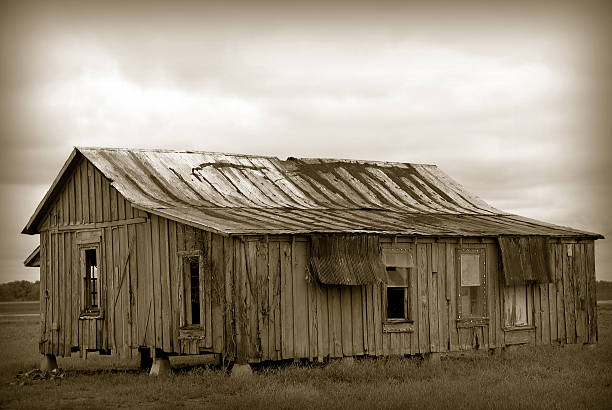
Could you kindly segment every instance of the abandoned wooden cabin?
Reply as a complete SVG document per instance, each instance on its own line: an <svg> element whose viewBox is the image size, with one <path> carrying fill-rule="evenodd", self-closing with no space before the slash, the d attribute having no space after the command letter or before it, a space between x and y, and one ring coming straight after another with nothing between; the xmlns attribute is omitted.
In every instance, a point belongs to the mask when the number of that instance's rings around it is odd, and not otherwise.
<svg viewBox="0 0 612 410"><path fill-rule="evenodd" d="M40 235L40 253L27 259L40 261L41 301L40 352L49 358L93 351L125 357L150 351L157 356L215 353L235 363L298 359L319 360L338 357L408 355L492 349L518 344L589 344L597 342L594 240L603 236L508 214L481 201L433 165L328 159L277 158L204 152L91 148L75 148L22 232Z"/></svg>

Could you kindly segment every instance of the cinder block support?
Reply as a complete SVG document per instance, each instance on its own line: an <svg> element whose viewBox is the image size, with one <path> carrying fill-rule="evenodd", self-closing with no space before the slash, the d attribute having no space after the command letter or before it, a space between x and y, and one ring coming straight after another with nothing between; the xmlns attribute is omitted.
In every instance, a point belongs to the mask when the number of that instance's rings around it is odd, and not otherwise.
<svg viewBox="0 0 612 410"><path fill-rule="evenodd" d="M171 374L171 370L170 363L168 357L165 353L155 350L155 356L153 360L153 364L150 371L149 376L167 376Z"/></svg>
<svg viewBox="0 0 612 410"><path fill-rule="evenodd" d="M231 377L248 377L252 376L252 370L250 365L248 364L234 364L231 371Z"/></svg>
<svg viewBox="0 0 612 410"><path fill-rule="evenodd" d="M49 354L45 354L47 355L44 355L41 361L41 365L40 369L43 371L50 371L58 368L56 359L55 355Z"/></svg>

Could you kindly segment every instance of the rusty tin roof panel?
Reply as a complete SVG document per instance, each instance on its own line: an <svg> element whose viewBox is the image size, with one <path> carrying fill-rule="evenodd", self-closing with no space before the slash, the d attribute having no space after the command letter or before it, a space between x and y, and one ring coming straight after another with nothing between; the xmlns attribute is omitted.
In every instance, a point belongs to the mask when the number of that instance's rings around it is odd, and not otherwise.
<svg viewBox="0 0 612 410"><path fill-rule="evenodd" d="M107 177L118 191L137 208L202 228L228 234L335 232L371 232L418 235L459 235L463 236L508 235L601 236L507 214L489 205L469 192L434 165L331 159L290 158L284 161L274 157L215 153L210 152L100 148L76 148L71 157L82 154ZM23 232L35 234L35 223L57 182L56 181Z"/></svg>

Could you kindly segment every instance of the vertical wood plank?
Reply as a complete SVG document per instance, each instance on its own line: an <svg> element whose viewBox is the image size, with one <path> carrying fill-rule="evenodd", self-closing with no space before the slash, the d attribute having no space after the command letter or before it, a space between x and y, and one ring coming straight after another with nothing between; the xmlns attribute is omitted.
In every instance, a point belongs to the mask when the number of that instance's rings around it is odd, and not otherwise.
<svg viewBox="0 0 612 410"><path fill-rule="evenodd" d="M341 315L342 331L341 335L342 339L342 350L344 356L353 356L352 327L352 293L349 286L341 286L340 295L341 307L342 311Z"/></svg>
<svg viewBox="0 0 612 410"><path fill-rule="evenodd" d="M575 257L575 266L574 270L576 281L576 323L577 343L580 344L588 343L587 326L587 289L585 264L586 260L583 243L579 243L575 245L576 254Z"/></svg>
<svg viewBox="0 0 612 410"><path fill-rule="evenodd" d="M90 223L90 200L88 172L88 161L84 159L81 163L81 173L80 171L81 179L81 195L82 211L82 215L83 223Z"/></svg>
<svg viewBox="0 0 612 410"><path fill-rule="evenodd" d="M238 337L237 356L238 363L246 363L249 352L249 335L248 331L249 327L249 319L247 311L247 306L248 293L247 286L248 275L246 263L247 263L246 242L238 237L234 245L238 258L234 266L238 266L238 270L235 271L237 283L239 287L237 293L239 300L237 300L236 314L237 318Z"/></svg>
<svg viewBox="0 0 612 410"><path fill-rule="evenodd" d="M270 284L268 266L268 244L262 240L259 240L255 242L256 248L256 291L258 294L258 303L256 307L258 315L258 341L260 348L260 355L263 360L270 360L271 352L269 348L270 309L269 298L269 288Z"/></svg>
<svg viewBox="0 0 612 410"><path fill-rule="evenodd" d="M47 265L48 261L47 252L47 232L41 232L40 235L40 279L39 290L40 312L40 330L41 342L39 345L39 351L42 355L46 353L46 349L48 337L47 332L47 304L48 300L47 295Z"/></svg>
<svg viewBox="0 0 612 410"><path fill-rule="evenodd" d="M72 278L71 280L72 284L72 291L70 300L72 313L71 322L72 320L71 337L71 346L79 346L78 320L80 313L80 308L81 280L82 272L80 271L79 254L78 249L75 242L76 238L76 233L71 233L72 245L70 250L71 254ZM105 269L102 273L106 279L106 263L103 264ZM105 295L108 291L108 284L104 289ZM103 249L104 244L101 244L101 249ZM42 279L42 270L41 272L41 281ZM41 270L43 266L41 262ZM109 301L106 297L105 301ZM41 240L43 236L41 233Z"/></svg>
<svg viewBox="0 0 612 410"><path fill-rule="evenodd" d="M102 209L103 207L102 184L101 179L104 178L101 174L96 168L92 166L93 171L94 175L95 195L95 222L103 222L103 213Z"/></svg>
<svg viewBox="0 0 612 410"><path fill-rule="evenodd" d="M281 282L282 286L281 293L281 314L282 336L282 355L283 359L294 358L293 311L293 299L292 252L292 248L289 242L283 241L280 244L280 254L281 262L280 266L281 272Z"/></svg>
<svg viewBox="0 0 612 410"><path fill-rule="evenodd" d="M212 286L212 323L213 351L222 353L224 344L224 312L225 284L224 266L223 245L223 238L218 235L213 235L211 244L212 278L211 282ZM172 238L170 242L172 243Z"/></svg>
<svg viewBox="0 0 612 410"><path fill-rule="evenodd" d="M541 306L540 287L536 284L531 286L527 286L528 291L533 295L530 295L533 302L532 320L535 326L535 333L534 331L535 339L535 345L542 345L542 311Z"/></svg>
<svg viewBox="0 0 612 410"><path fill-rule="evenodd" d="M440 350L439 344L438 311L438 304L437 306L438 294L437 280L438 272L437 263L434 271L433 262L434 257L432 256L434 252L437 254L437 244L426 244L426 260L427 264L426 273L428 293L428 313L429 311L428 321L429 335L430 343L428 347L430 352L439 352ZM437 256L435 257L437 262Z"/></svg>
<svg viewBox="0 0 612 410"><path fill-rule="evenodd" d="M162 305L162 288L160 263L159 222L159 217L152 214L150 219L151 225L151 237L152 249L151 249L153 277L152 279L153 287L154 322L155 348L163 348L163 333L162 324L163 320Z"/></svg>
<svg viewBox="0 0 612 410"><path fill-rule="evenodd" d="M88 185L89 211L89 222L96 222L96 207L95 182L94 177L95 173L95 169L91 163L87 160L87 175L88 179L87 183Z"/></svg>
<svg viewBox="0 0 612 410"><path fill-rule="evenodd" d="M171 314L172 310L171 297L169 256L168 222L167 218L159 218L159 235L160 257L161 294L162 304L162 344L164 351L168 352L172 351ZM208 335L210 330L208 328L205 333Z"/></svg>
<svg viewBox="0 0 612 410"><path fill-rule="evenodd" d="M458 338L458 331L456 326L457 310L457 287L456 285L457 281L455 271L455 244L447 244L446 251L447 290L449 294L446 299L450 298L448 305L449 310L448 319L450 351L457 351L459 343Z"/></svg>
<svg viewBox="0 0 612 410"><path fill-rule="evenodd" d="M353 351L353 355L363 355L364 351L363 340L363 324L362 322L363 318L361 301L361 289L357 286L350 286L351 294L351 302L352 310L351 308L352 317L351 315L352 331Z"/></svg>
<svg viewBox="0 0 612 410"><path fill-rule="evenodd" d="M246 262L246 311L247 319L248 351L248 356L249 360L255 360L261 358L261 340L259 337L258 312L258 295L256 269L257 258L256 251L256 242L245 240Z"/></svg>
<svg viewBox="0 0 612 410"><path fill-rule="evenodd" d="M136 225L131 224L127 226L128 232L127 232L131 248L131 254L129 260L129 270L128 277L124 280L129 281L127 290L128 292L128 307L129 319L128 323L130 332L129 337L129 345L131 349L139 347L138 338L138 325L139 321L137 301L138 277L138 247L136 229Z"/></svg>
<svg viewBox="0 0 612 410"><path fill-rule="evenodd" d="M552 281L547 285L548 289L549 322L550 326L550 344L558 342L557 327L557 307L556 302L557 298L556 279L556 263L555 250L556 246L552 242L549 246L549 256L550 270L552 277Z"/></svg>
<svg viewBox="0 0 612 410"><path fill-rule="evenodd" d="M267 258L268 262L269 275L268 288L269 322L268 335L268 350L272 360L276 360L280 359L278 353L281 349L280 313L280 299L281 301L280 290L281 275L280 268L280 246L278 241L270 241L267 248L268 254Z"/></svg>
<svg viewBox="0 0 612 410"><path fill-rule="evenodd" d="M367 329L367 345L368 343L367 351L369 355L376 355L375 338L375 331L373 305L373 299L372 294L374 285L369 285L364 288L365 300L365 306Z"/></svg>
<svg viewBox="0 0 612 410"><path fill-rule="evenodd" d="M564 252L566 252L564 244L560 243L555 246L555 258L556 262L555 269L557 296L557 320L558 338L559 342L563 344L567 343L566 336L566 327L565 304L565 295L563 273L565 261Z"/></svg>
<svg viewBox="0 0 612 410"><path fill-rule="evenodd" d="M334 346L335 357L343 357L343 330L342 315L343 313L341 295L341 286L333 286L328 293L331 297L331 301L333 318Z"/></svg>
<svg viewBox="0 0 612 410"><path fill-rule="evenodd" d="M82 192L81 173L81 169L80 164L75 167L74 176L74 181L75 187L74 185L75 195L75 222L80 224L84 222L83 219L83 204L81 190Z"/></svg>
<svg viewBox="0 0 612 410"><path fill-rule="evenodd" d="M55 297L58 299L58 310L55 319L58 329L56 334L58 338L57 344L58 354L63 356L65 347L64 332L66 326L64 313L65 307L66 293L65 285L66 265L64 259L65 252L64 234L62 233L57 234L58 246L58 253L57 288L58 292Z"/></svg>
<svg viewBox="0 0 612 410"><path fill-rule="evenodd" d="M574 244L569 243L564 246L563 259L563 274L565 311L566 339L567 343L573 344L576 343L575 318L575 294L573 277L574 275L573 264L575 255Z"/></svg>
<svg viewBox="0 0 612 410"><path fill-rule="evenodd" d="M447 287L446 282L446 243L439 243L436 248L437 260L437 267L438 271L437 275L437 279L438 301L437 299L438 317L439 348L442 353L448 350L448 317L447 298L446 291Z"/></svg>
<svg viewBox="0 0 612 410"><path fill-rule="evenodd" d="M76 209L75 186L75 172L73 171L70 176L68 182L67 187L68 191L69 209L69 223L72 225L77 222L76 215Z"/></svg>
<svg viewBox="0 0 612 410"><path fill-rule="evenodd" d="M72 355L70 350L71 346L72 333L73 317L78 315L72 311L72 296L73 292L72 283L72 277L76 275L73 271L72 262L72 240L71 233L69 232L64 234L64 261L65 265L64 274L65 294L62 302L64 306L64 355L68 356Z"/></svg>
<svg viewBox="0 0 612 410"><path fill-rule="evenodd" d="M137 338L138 346L147 346L147 324L150 320L150 312L149 307L152 299L147 298L148 293L147 289L151 281L149 273L147 269L146 252L145 248L148 241L145 224L138 224L135 226L136 234L136 244L137 266L136 278L137 312ZM103 209L106 209L106 203L108 203L108 209L105 213L105 217L110 218L110 191L104 190L105 204Z"/></svg>
<svg viewBox="0 0 612 410"><path fill-rule="evenodd" d="M296 358L306 358L309 354L308 350L309 344L308 311L307 285L306 281L307 247L305 242L294 240L292 253L293 257L293 309L294 331L294 353Z"/></svg>
<svg viewBox="0 0 612 410"><path fill-rule="evenodd" d="M428 275L427 245L419 243L417 245L417 266L418 276L419 312L418 320L419 344L419 352L424 353L430 351L429 324L428 293Z"/></svg>
<svg viewBox="0 0 612 410"><path fill-rule="evenodd" d="M233 239L229 237L223 237L224 256L225 294L225 308L224 312L225 318L225 353L229 359L234 359L236 356L236 340L235 313L235 303L236 297L234 273L234 256Z"/></svg>
<svg viewBox="0 0 612 410"><path fill-rule="evenodd" d="M329 341L329 320L327 292L327 287L320 284L317 288L317 297L318 319L318 356L319 360L330 356Z"/></svg>
<svg viewBox="0 0 612 410"><path fill-rule="evenodd" d="M589 343L597 343L598 339L597 318L596 278L595 274L594 251L594 241L589 241L585 246L586 259L585 263L586 275L588 281L587 288L587 296L588 328L588 339Z"/></svg>
<svg viewBox="0 0 612 410"><path fill-rule="evenodd" d="M379 356L383 355L383 322L383 318L381 296L382 288L385 286L376 284L372 288L372 296L373 310L375 329L374 328L375 349L376 355ZM412 303L412 299L411 299L409 303Z"/></svg>
<svg viewBox="0 0 612 410"><path fill-rule="evenodd" d="M540 298L541 317L542 337L541 335L542 344L546 345L550 344L550 316L548 300L548 284L539 284Z"/></svg>

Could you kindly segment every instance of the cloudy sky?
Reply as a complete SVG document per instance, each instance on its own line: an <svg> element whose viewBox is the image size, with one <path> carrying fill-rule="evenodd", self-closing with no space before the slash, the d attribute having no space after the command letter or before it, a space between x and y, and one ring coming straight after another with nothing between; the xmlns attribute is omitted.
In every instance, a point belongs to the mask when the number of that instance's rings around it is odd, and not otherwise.
<svg viewBox="0 0 612 410"><path fill-rule="evenodd" d="M612 154L612 9L603 2L505 2L492 7L486 3L423 2L321 3L314 1L289 7L282 3L220 2L223 6L174 2L172 6L152 2L110 3L3 1L0 7L0 282L37 278L38 270L22 267L22 261L38 242L38 237L19 234L75 145L188 149L288 156L329 157L434 163L495 207L530 217L612 236ZM612 280L612 243L608 238L596 242L597 279Z"/></svg>

